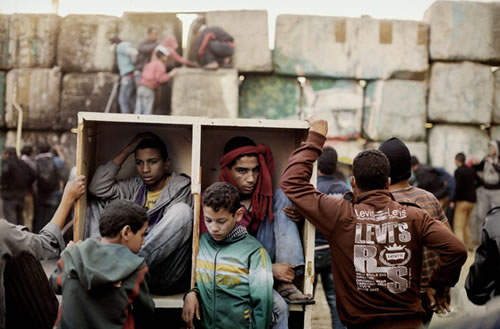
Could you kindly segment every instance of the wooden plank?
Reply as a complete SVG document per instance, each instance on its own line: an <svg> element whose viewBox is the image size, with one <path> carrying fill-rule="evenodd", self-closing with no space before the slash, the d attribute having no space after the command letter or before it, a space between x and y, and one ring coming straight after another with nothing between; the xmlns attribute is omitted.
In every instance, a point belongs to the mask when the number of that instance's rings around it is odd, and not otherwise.
<svg viewBox="0 0 500 329"><path fill-rule="evenodd" d="M308 128L308 123L301 120L277 120L255 119L235 119L213 118L202 117L180 116L156 115L144 115L113 113L91 112L80 112L79 115L86 121L117 122L162 124L185 125L194 125L198 124L204 126L235 127L274 128L282 130L287 129L299 129L303 130Z"/></svg>
<svg viewBox="0 0 500 329"><path fill-rule="evenodd" d="M194 287L196 280L196 264L197 256L199 251L200 223L201 197L201 164L200 160L201 152L200 153L201 145L201 125L195 124L192 128L192 136L191 173L191 189L193 196L194 206L193 229L192 254L191 286Z"/></svg>
<svg viewBox="0 0 500 329"><path fill-rule="evenodd" d="M86 181L87 187L89 182L88 171L88 147L86 143L88 139L88 128L84 128L84 121L79 119L78 127L77 144L77 160L76 158L77 175L86 175ZM86 216L87 200L87 195L83 194L81 198L75 203L74 220L74 241L77 242L83 239L84 235L85 221Z"/></svg>

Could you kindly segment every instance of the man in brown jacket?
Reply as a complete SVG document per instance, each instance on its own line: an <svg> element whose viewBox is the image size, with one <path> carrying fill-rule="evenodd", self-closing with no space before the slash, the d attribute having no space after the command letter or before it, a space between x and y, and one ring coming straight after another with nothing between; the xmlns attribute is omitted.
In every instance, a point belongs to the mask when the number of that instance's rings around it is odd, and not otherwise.
<svg viewBox="0 0 500 329"><path fill-rule="evenodd" d="M420 288L423 246L434 248L441 258L441 267L431 276L429 293L441 295L444 289L455 285L458 280L461 267L468 256L465 247L442 222L434 220L424 211L415 206L402 205L395 201L388 189L390 184L390 167L387 157L377 149L362 152L353 160L353 176L350 181L354 192L352 200L331 198L319 192L309 183L314 163L322 151L327 131L327 121L313 121L306 141L292 154L281 180L281 188L302 214L312 222L328 240L334 261L332 268L337 291L338 312L343 323L348 328L421 328L424 311L421 305Z"/></svg>

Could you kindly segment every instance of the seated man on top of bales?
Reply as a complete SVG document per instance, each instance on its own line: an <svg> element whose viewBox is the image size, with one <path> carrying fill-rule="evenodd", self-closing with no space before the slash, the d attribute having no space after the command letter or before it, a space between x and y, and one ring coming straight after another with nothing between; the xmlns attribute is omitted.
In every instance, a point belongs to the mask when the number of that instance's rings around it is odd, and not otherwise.
<svg viewBox="0 0 500 329"><path fill-rule="evenodd" d="M190 188L190 179L181 174L167 172L169 165L169 160L166 145L159 137L151 133L139 133L113 159L98 167L89 185L89 191L99 199L108 201L116 199L131 200L147 209L147 214L149 218L149 226L146 233L145 242L138 255L145 258L151 274L148 284L151 291L158 294L171 294L181 292L189 289L190 279L192 220L192 198ZM135 160L137 175L124 180L117 180L117 175L122 165L131 153L135 153ZM90 211L90 216L97 216L96 212ZM91 223L96 221L91 218Z"/></svg>
<svg viewBox="0 0 500 329"><path fill-rule="evenodd" d="M235 47L233 38L230 34L220 27L214 26L207 27L206 25L202 25L199 30L195 46L197 61L203 68L208 69L228 68L232 67L232 55L233 57Z"/></svg>
<svg viewBox="0 0 500 329"><path fill-rule="evenodd" d="M301 241L296 223L287 216L284 209L292 205L280 189L273 193L271 176L274 170L274 162L272 153L269 147L263 144L258 145L248 137L238 136L228 141L224 148L224 154L220 161L221 172L220 180L231 184L237 188L240 193L243 215L242 220L237 224L246 227L249 233L257 238L268 252L273 262L273 276L275 280L275 290L273 294L274 305L273 314L284 321L278 320L274 328L281 328L286 327L288 309L283 299L289 303L300 304L307 304L314 303L310 295L304 295L293 283L295 276L304 275L304 255ZM208 232L202 217L200 224L200 234Z"/></svg>

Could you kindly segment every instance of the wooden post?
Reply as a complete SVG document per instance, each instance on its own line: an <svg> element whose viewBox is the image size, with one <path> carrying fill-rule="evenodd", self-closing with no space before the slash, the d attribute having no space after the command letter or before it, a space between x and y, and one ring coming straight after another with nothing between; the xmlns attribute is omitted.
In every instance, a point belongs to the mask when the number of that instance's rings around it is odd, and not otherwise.
<svg viewBox="0 0 500 329"><path fill-rule="evenodd" d="M199 233L200 219L201 195L198 193L194 195L194 210L193 233L193 238L192 261L191 283L191 287L194 287L196 280L196 261L199 250Z"/></svg>

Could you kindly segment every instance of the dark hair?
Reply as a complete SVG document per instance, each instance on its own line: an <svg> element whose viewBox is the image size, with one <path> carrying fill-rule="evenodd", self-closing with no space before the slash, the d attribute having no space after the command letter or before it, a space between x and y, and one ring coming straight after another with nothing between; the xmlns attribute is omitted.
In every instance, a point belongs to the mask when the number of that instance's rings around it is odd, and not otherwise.
<svg viewBox="0 0 500 329"><path fill-rule="evenodd" d="M151 133L152 137L144 139L139 143L135 150L135 152L140 149L144 149L148 148L155 149L159 151L163 160L167 160L168 158L168 152L165 143L157 136Z"/></svg>
<svg viewBox="0 0 500 329"><path fill-rule="evenodd" d="M411 156L410 163L411 161L411 166L413 166L419 164L419 161L417 157L415 156Z"/></svg>
<svg viewBox="0 0 500 329"><path fill-rule="evenodd" d="M411 176L411 158L409 149L407 147L400 139L394 137L385 141L379 146L378 150L385 154L389 161L390 166L390 170L391 184L395 184L401 181L408 180Z"/></svg>
<svg viewBox="0 0 500 329"><path fill-rule="evenodd" d="M124 200L115 200L108 204L103 211L101 215L99 228L100 232L103 237L115 237L125 226L129 225L133 233L135 233L143 227L144 223L148 221L148 217L145 209L132 201Z"/></svg>
<svg viewBox="0 0 500 329"><path fill-rule="evenodd" d="M12 147L7 147L2 151L7 154L8 154L10 158L17 158L17 155L16 148Z"/></svg>
<svg viewBox="0 0 500 329"><path fill-rule="evenodd" d="M355 178L357 186L363 191L367 191L379 189L384 189L390 173L390 166L389 161L385 155L380 150L368 150L360 153L353 159L353 174Z"/></svg>
<svg viewBox="0 0 500 329"><path fill-rule="evenodd" d="M154 26L150 26L152 27L148 27L147 32L149 34L150 34L154 31L158 31L158 28Z"/></svg>
<svg viewBox="0 0 500 329"><path fill-rule="evenodd" d="M244 136L237 136L232 138L225 144L224 149L224 155L232 151L241 147L248 146L256 146L256 144L253 140L248 137ZM253 153L249 154L241 155L235 158L227 167L232 168L241 157L247 156L251 157L253 156L257 157L259 155L257 153Z"/></svg>
<svg viewBox="0 0 500 329"><path fill-rule="evenodd" d="M202 206L210 208L217 212L221 209L224 209L234 215L241 206L240 202L240 198L238 190L233 185L226 182L216 182L209 186L205 191L202 198Z"/></svg>
<svg viewBox="0 0 500 329"><path fill-rule="evenodd" d="M21 153L22 155L26 155L31 156L33 152L33 147L30 145L26 145L22 147Z"/></svg>
<svg viewBox="0 0 500 329"><path fill-rule="evenodd" d="M332 147L331 146L327 146L323 148L323 153L319 156L318 161L318 168L323 174L328 175L332 175L335 173L337 165L337 158L338 158L336 150Z"/></svg>
<svg viewBox="0 0 500 329"><path fill-rule="evenodd" d="M466 158L465 154L462 152L460 152L456 154L455 159L460 162L460 163L465 164Z"/></svg>
<svg viewBox="0 0 500 329"><path fill-rule="evenodd" d="M160 50L157 50L156 53L157 58L160 59L162 57L168 57L167 55Z"/></svg>
<svg viewBox="0 0 500 329"><path fill-rule="evenodd" d="M46 153L51 151L51 147L49 145L45 144L41 144L39 147L39 153Z"/></svg>

